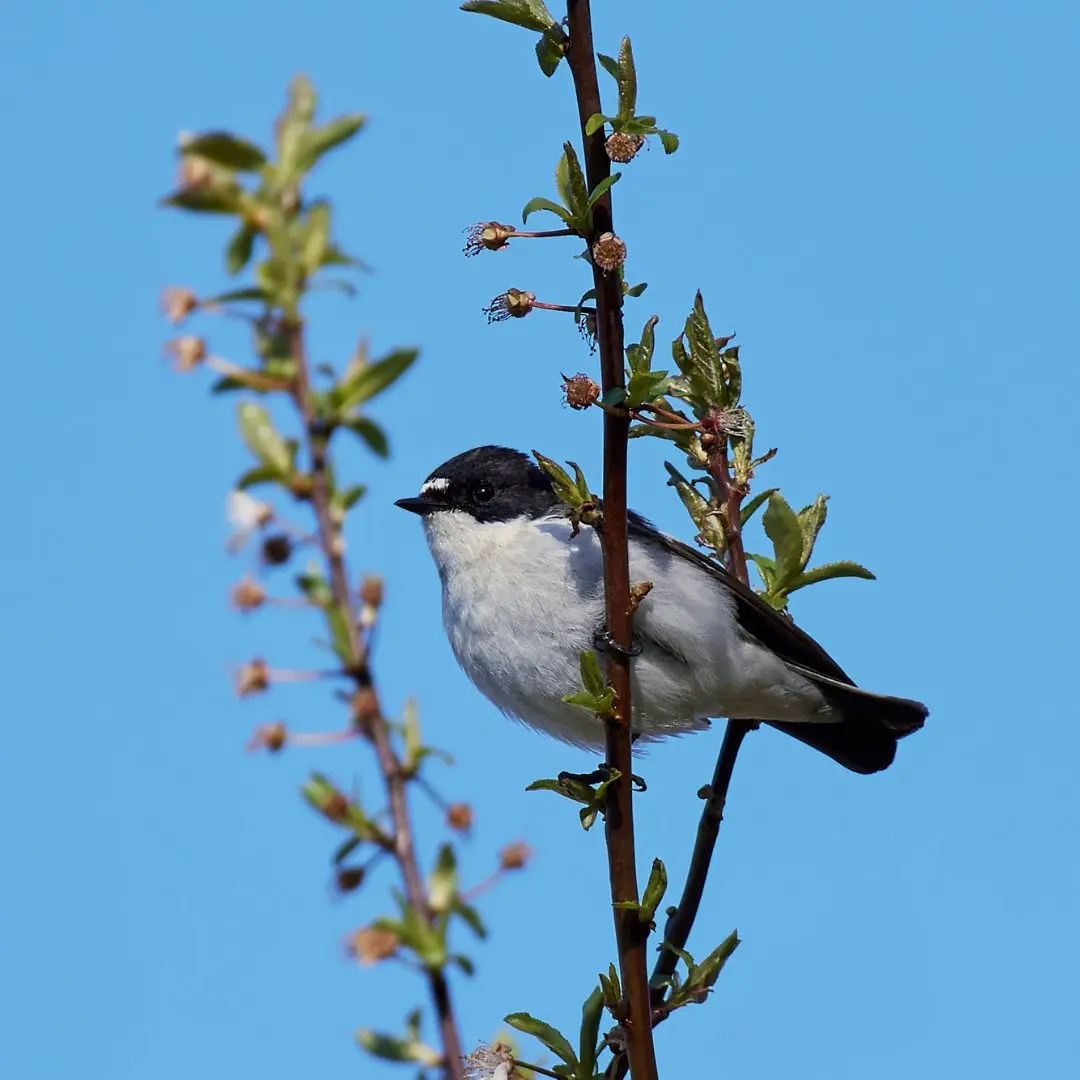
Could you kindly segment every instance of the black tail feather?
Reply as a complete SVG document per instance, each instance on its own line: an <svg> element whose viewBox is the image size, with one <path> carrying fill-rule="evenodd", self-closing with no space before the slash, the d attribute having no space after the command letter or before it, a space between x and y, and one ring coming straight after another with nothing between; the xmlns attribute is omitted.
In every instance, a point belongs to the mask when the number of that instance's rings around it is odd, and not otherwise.
<svg viewBox="0 0 1080 1080"><path fill-rule="evenodd" d="M894 759L898 740L922 727L928 712L926 706L913 700L872 694L830 679L812 676L830 704L842 714L841 722L820 724L768 722L774 727L813 747L854 772L868 774L886 769Z"/></svg>

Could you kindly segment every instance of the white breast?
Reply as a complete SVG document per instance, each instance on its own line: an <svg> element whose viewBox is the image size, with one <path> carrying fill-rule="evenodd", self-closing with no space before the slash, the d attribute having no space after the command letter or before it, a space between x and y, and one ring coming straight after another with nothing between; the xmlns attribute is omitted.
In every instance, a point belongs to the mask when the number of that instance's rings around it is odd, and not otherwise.
<svg viewBox="0 0 1080 1080"><path fill-rule="evenodd" d="M444 623L455 656L476 687L503 712L566 741L583 746L603 746L602 725L586 710L564 703L562 697L580 688L579 653L592 647L594 631L603 624L602 551L595 531L585 527L574 538L564 517L481 524L463 511L440 511L424 518L427 538L442 581ZM823 719L818 690L763 649L745 641L736 626L728 594L700 568L657 547L631 541L631 580L653 582L654 587L635 614L635 626L644 648L632 665L633 728L646 740L707 727L709 717L730 716L764 719Z"/></svg>

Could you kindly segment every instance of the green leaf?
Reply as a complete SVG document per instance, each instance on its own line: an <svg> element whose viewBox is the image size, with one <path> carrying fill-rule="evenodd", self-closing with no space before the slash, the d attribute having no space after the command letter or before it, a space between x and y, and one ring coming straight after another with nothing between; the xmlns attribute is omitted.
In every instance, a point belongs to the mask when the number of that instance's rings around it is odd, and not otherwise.
<svg viewBox="0 0 1080 1080"><path fill-rule="evenodd" d="M748 558L752 560L760 573L765 591L771 593L776 580L776 565L773 559L763 555L747 553Z"/></svg>
<svg viewBox="0 0 1080 1080"><path fill-rule="evenodd" d="M576 1072L578 1061L571 1045L557 1029L525 1012L508 1014L503 1020L515 1029L534 1036L547 1048Z"/></svg>
<svg viewBox="0 0 1080 1080"><path fill-rule="evenodd" d="M221 304L250 300L254 301L267 302L271 299L266 290L258 287L246 287L224 292L207 298L202 301L202 305Z"/></svg>
<svg viewBox="0 0 1080 1080"><path fill-rule="evenodd" d="M579 668L583 686L592 693L599 695L604 691L605 685L596 655L593 650L589 649L579 652Z"/></svg>
<svg viewBox="0 0 1080 1080"><path fill-rule="evenodd" d="M355 417L344 421L343 426L354 432L377 456L386 459L389 454L389 444L387 436L381 427L372 420L366 417Z"/></svg>
<svg viewBox="0 0 1080 1080"><path fill-rule="evenodd" d="M439 913L450 910L457 895L457 884L458 880L456 855L450 843L443 843L439 849L435 866L428 880L428 902L432 911Z"/></svg>
<svg viewBox="0 0 1080 1080"><path fill-rule="evenodd" d="M572 143L568 141L564 143L564 153L559 165L565 169L565 176L562 180L557 169L557 179L560 183L560 194L573 216L580 222L587 221L589 206L589 193L581 166Z"/></svg>
<svg viewBox="0 0 1080 1080"><path fill-rule="evenodd" d="M602 67L618 82L619 77L619 66L617 61L613 58L604 54L598 53L597 56Z"/></svg>
<svg viewBox="0 0 1080 1080"><path fill-rule="evenodd" d="M826 520L827 512L827 496L819 494L813 503L800 510L797 515L802 535L802 555L801 564L804 568L811 558L817 537Z"/></svg>
<svg viewBox="0 0 1080 1080"><path fill-rule="evenodd" d="M538 0L467 0L460 5L462 11L484 14L497 19L518 25L528 29L542 32L557 24L543 3Z"/></svg>
<svg viewBox="0 0 1080 1080"><path fill-rule="evenodd" d="M349 837L337 847L333 855L332 860L334 865L340 865L354 851L363 843L360 837L354 835Z"/></svg>
<svg viewBox="0 0 1080 1080"><path fill-rule="evenodd" d="M542 210L549 211L557 215L569 226L572 221L572 215L567 209L551 200L541 197L535 197L526 204L522 212L522 220L525 224L532 213Z"/></svg>
<svg viewBox="0 0 1080 1080"><path fill-rule="evenodd" d="M461 954L454 954L449 957L449 961L459 967L461 971L470 977L475 976L475 966L471 960L466 956Z"/></svg>
<svg viewBox="0 0 1080 1080"><path fill-rule="evenodd" d="M236 487L242 491L259 484L278 481L282 478L280 472L273 466L259 465L243 473L236 482Z"/></svg>
<svg viewBox="0 0 1080 1080"><path fill-rule="evenodd" d="M608 121L608 117L601 113L594 113L589 119L586 124L585 131L585 136L591 136L598 130Z"/></svg>
<svg viewBox="0 0 1080 1080"><path fill-rule="evenodd" d="M310 277L316 273L323 263L330 244L330 206L325 200L320 200L310 205L305 222L305 232L301 255L304 272Z"/></svg>
<svg viewBox="0 0 1080 1080"><path fill-rule="evenodd" d="M640 343L633 344L627 348L627 355L630 365L631 373L647 372L650 368L655 344L655 327L658 322L658 316L653 315L646 322L642 332Z"/></svg>
<svg viewBox="0 0 1080 1080"><path fill-rule="evenodd" d="M865 567L855 562L846 560L840 560L827 563L803 572L786 588L789 593L818 582L838 578L858 578L866 580L876 580L876 575Z"/></svg>
<svg viewBox="0 0 1080 1080"><path fill-rule="evenodd" d="M668 482L676 491L702 536L713 549L718 552L722 551L725 545L723 526L716 512L698 490L670 463L664 462L670 478Z"/></svg>
<svg viewBox="0 0 1080 1080"><path fill-rule="evenodd" d="M184 142L180 149L181 155L194 155L226 168L242 171L256 171L266 163L267 158L263 151L253 143L229 132L221 131L214 131L197 135Z"/></svg>
<svg viewBox="0 0 1080 1080"><path fill-rule="evenodd" d="M770 496L778 492L779 488L769 488L758 493L745 504L741 507L740 520L741 526L745 527L757 510L768 500Z"/></svg>
<svg viewBox="0 0 1080 1080"><path fill-rule="evenodd" d="M796 578L803 568L801 557L802 549L802 535L797 516L780 493L776 492L770 496L768 506L763 516L763 524L766 534L773 543L777 573L776 584L781 589Z"/></svg>
<svg viewBox="0 0 1080 1080"><path fill-rule="evenodd" d="M536 46L537 61L544 76L551 77L557 69L565 53L566 39L561 27L554 23L547 28L538 40Z"/></svg>
<svg viewBox="0 0 1080 1080"><path fill-rule="evenodd" d="M669 380L669 375L667 371L644 371L631 375L627 387L627 402L630 407L634 407L650 402L665 395Z"/></svg>
<svg viewBox="0 0 1080 1080"><path fill-rule="evenodd" d="M684 371L696 391L711 408L726 408L730 402L714 337L704 307L700 290L696 295L693 309L686 321L684 332L690 349L690 371Z"/></svg>
<svg viewBox="0 0 1080 1080"><path fill-rule="evenodd" d="M354 505L365 495L368 489L366 485L354 485L346 488L337 490L331 498L331 507L342 512L348 511Z"/></svg>
<svg viewBox="0 0 1080 1080"><path fill-rule="evenodd" d="M692 969L687 979L686 988L692 988L711 987L716 981L725 964L740 943L737 931L733 931L726 939L703 960Z"/></svg>
<svg viewBox="0 0 1080 1080"><path fill-rule="evenodd" d="M590 208L621 178L621 173L616 172L612 174L600 181L589 195L588 200L588 205Z"/></svg>
<svg viewBox="0 0 1080 1080"><path fill-rule="evenodd" d="M241 189L235 186L191 187L178 190L161 200L161 205L174 207L194 212L231 214L239 212L242 208Z"/></svg>
<svg viewBox="0 0 1080 1080"><path fill-rule="evenodd" d="M327 621L331 632L332 646L335 653L347 667L353 663L352 646L349 628L348 616L335 604L327 603L326 607Z"/></svg>
<svg viewBox="0 0 1080 1080"><path fill-rule="evenodd" d="M651 923L666 891L668 882L666 869L662 861L654 858L652 865L651 873L642 897L639 914L640 919L643 924Z"/></svg>
<svg viewBox="0 0 1080 1080"><path fill-rule="evenodd" d="M628 393L627 389L623 387L610 387L603 395L600 400L601 405L611 408L621 405L627 401Z"/></svg>
<svg viewBox="0 0 1080 1080"><path fill-rule="evenodd" d="M585 478L579 467L573 462L568 462L574 469L576 477L572 480L567 472L554 461L534 450L532 452L539 466L551 479L554 492L563 502L576 509L581 507L585 502L592 501L592 496Z"/></svg>
<svg viewBox="0 0 1080 1080"><path fill-rule="evenodd" d="M679 148L679 139L677 135L669 131L663 130L659 130L657 133L664 149L665 153L669 155L674 153Z"/></svg>
<svg viewBox="0 0 1080 1080"><path fill-rule="evenodd" d="M395 382L412 364L418 356L418 349L397 349L380 360L360 366L341 387L340 412L346 414L357 406L379 394Z"/></svg>
<svg viewBox="0 0 1080 1080"><path fill-rule="evenodd" d="M636 74L630 39L627 35L621 40L617 63L617 80L619 92L619 120L626 121L632 119L636 110L637 96L637 85Z"/></svg>
<svg viewBox="0 0 1080 1080"><path fill-rule="evenodd" d="M241 437L248 448L264 465L275 470L281 476L288 476L292 471L292 459L285 441L275 428L266 409L252 402L244 402L238 406L237 416Z"/></svg>
<svg viewBox="0 0 1080 1080"><path fill-rule="evenodd" d="M437 1068L441 1063L444 1057L438 1050L415 1039L406 1040L383 1033L374 1032L370 1029L362 1029L357 1032L356 1039L360 1046L374 1057L390 1061L418 1063L427 1068Z"/></svg>
<svg viewBox="0 0 1080 1080"><path fill-rule="evenodd" d="M641 296L647 288L648 284L644 282L631 286L627 286L624 281L623 286L624 295L630 296L636 298Z"/></svg>
<svg viewBox="0 0 1080 1080"><path fill-rule="evenodd" d="M227 272L230 276L234 276L245 268L250 260L252 253L254 241L257 235L257 231L247 224L241 224L231 237L226 247L225 256L225 263Z"/></svg>
<svg viewBox="0 0 1080 1080"><path fill-rule="evenodd" d="M463 919L477 937L483 940L487 935L487 930L477 910L459 899L452 906L451 911Z"/></svg>
<svg viewBox="0 0 1080 1080"><path fill-rule="evenodd" d="M302 171L308 171L329 151L352 139L366 123L367 118L364 113L355 112L339 116L320 126L308 129L300 137L297 164Z"/></svg>
<svg viewBox="0 0 1080 1080"><path fill-rule="evenodd" d="M576 1075L583 1078L591 1078L595 1072L597 1043L599 1034L599 1028L604 1006L604 995L600 987L595 987L583 1004L579 1041L579 1068Z"/></svg>
<svg viewBox="0 0 1080 1080"><path fill-rule="evenodd" d="M325 607L333 602L333 597L329 584L319 571L317 564L312 564L305 573L296 575L295 580L297 587L312 604L321 607Z"/></svg>

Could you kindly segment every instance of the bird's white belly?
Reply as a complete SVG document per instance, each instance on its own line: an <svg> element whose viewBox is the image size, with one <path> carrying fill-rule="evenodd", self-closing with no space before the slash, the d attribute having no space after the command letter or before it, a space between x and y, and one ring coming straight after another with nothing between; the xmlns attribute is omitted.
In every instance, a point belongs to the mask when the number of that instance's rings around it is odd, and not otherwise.
<svg viewBox="0 0 1080 1080"><path fill-rule="evenodd" d="M588 710L565 703L562 698L580 688L579 655L590 648L604 617L601 548L594 530L585 528L572 538L565 519L480 524L462 512L440 512L425 521L428 540L442 579L444 624L455 656L472 682L501 711L565 741L590 748L603 746L603 726ZM663 551L631 543L631 580L654 582L654 588L637 609L634 626L643 650L632 662L632 723L644 740L706 728L709 717L740 716L767 719L804 719L821 704L816 689L792 672L765 650L744 640L736 626L728 595L698 568Z"/></svg>

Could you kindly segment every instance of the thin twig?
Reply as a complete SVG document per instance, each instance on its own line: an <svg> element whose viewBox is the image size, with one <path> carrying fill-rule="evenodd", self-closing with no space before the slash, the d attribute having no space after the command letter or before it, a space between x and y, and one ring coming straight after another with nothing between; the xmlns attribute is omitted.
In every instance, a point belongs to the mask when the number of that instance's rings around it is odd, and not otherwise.
<svg viewBox="0 0 1080 1080"><path fill-rule="evenodd" d="M293 395L304 421L306 446L310 460L312 484L311 499L318 525L318 540L329 568L331 593L346 625L352 663L349 672L359 688L375 693L367 651L352 602L340 531L333 521L327 454L329 436L315 413L302 322L290 319L286 328L296 371ZM409 903L420 916L431 923L432 915L416 857L406 791L406 779L390 739L390 730L379 706L363 729L373 745L386 790L393 826L393 852L402 874ZM448 1080L464 1080L463 1055L448 984L442 971L426 971L439 1025Z"/></svg>
<svg viewBox="0 0 1080 1080"><path fill-rule="evenodd" d="M615 695L615 716L605 723L606 760L622 775L606 791L606 835L612 903L638 900L632 805L630 662L631 622L627 511L627 455L630 412L604 412L603 545L607 631L624 650L609 649L606 675ZM647 929L634 910L613 908L622 984L628 1008L627 1046L633 1080L657 1080L646 962ZM611 174L602 132L586 135L585 126L592 115L602 111L594 51L589 0L567 0L567 26L570 38L566 54L574 83L582 134L587 184L590 191ZM618 275L608 275L593 265L596 300L596 327L604 393L624 387L622 297ZM610 190L593 205L590 246L601 233L614 232Z"/></svg>

